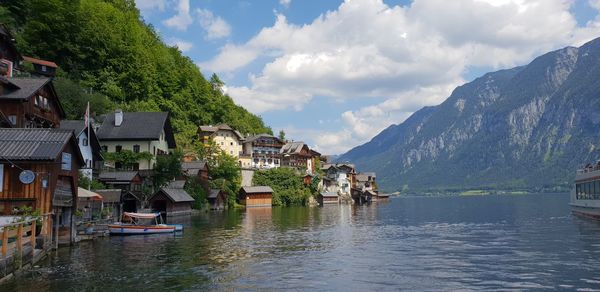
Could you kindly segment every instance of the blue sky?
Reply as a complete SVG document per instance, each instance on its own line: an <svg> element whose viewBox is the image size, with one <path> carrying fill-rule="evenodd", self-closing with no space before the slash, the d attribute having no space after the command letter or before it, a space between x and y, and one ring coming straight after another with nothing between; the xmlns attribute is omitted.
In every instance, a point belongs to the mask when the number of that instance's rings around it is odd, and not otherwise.
<svg viewBox="0 0 600 292"><path fill-rule="evenodd" d="M325 154L339 154L370 139L387 126L401 122L413 112L424 106L439 104L451 93L452 89L489 71L526 64L539 54L569 45L580 45L600 35L600 0L457 0L453 1L433 0L351 0L343 1L293 0L227 1L219 0L135 0L145 21L153 25L167 43L177 46L198 65L205 76L216 73L225 81L227 93L238 103L260 116L276 131L284 129L290 139L305 141Z"/></svg>

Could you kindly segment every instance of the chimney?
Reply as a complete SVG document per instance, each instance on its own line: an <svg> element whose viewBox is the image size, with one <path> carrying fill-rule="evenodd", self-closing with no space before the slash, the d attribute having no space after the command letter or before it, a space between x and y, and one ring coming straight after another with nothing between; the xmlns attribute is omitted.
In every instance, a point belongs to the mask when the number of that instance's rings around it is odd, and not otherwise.
<svg viewBox="0 0 600 292"><path fill-rule="evenodd" d="M116 127L120 127L123 121L123 113L121 109L117 109L116 111L115 109L115 122L114 122Z"/></svg>

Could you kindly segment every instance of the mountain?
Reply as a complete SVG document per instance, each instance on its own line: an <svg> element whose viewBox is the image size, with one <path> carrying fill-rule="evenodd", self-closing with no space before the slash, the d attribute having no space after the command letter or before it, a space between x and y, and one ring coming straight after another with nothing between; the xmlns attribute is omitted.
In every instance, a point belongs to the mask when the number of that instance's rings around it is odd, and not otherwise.
<svg viewBox="0 0 600 292"><path fill-rule="evenodd" d="M402 123L388 127L367 143L352 149L339 157L337 161L353 161L359 169L377 171L378 183L383 190L428 191L479 189L509 190L513 189L566 190L572 182L575 170L583 164L600 159L600 37L578 48L569 47L548 53L535 59L528 65L490 73L456 88L448 98L440 105L422 108Z"/></svg>

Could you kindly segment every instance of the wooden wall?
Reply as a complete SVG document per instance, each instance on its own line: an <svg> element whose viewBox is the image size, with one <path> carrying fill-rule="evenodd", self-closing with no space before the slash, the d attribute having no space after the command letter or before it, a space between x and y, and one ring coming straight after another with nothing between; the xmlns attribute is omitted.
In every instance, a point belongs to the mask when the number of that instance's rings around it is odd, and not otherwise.
<svg viewBox="0 0 600 292"><path fill-rule="evenodd" d="M272 194L270 193L259 193L253 194L255 193L251 194L243 194L242 197L242 204L244 204L248 207L253 206L270 206L272 203Z"/></svg>

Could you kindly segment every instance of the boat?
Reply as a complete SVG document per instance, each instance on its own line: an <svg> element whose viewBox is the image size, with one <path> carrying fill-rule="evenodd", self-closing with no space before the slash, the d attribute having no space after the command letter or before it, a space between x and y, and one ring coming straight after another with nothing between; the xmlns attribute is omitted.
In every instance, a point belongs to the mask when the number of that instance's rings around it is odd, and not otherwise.
<svg viewBox="0 0 600 292"><path fill-rule="evenodd" d="M162 224L162 217L160 216L160 212L154 213L138 213L124 212L122 218L131 222L132 223L117 222L108 225L109 233L112 235L129 235L150 234L173 233L178 229L182 230L183 226ZM140 222L145 220L145 222L153 220L155 224L143 224Z"/></svg>
<svg viewBox="0 0 600 292"><path fill-rule="evenodd" d="M575 181L575 187L572 189L570 197L570 204L573 214L598 220L600 220L600 160L596 164L587 164L584 168L577 170Z"/></svg>

